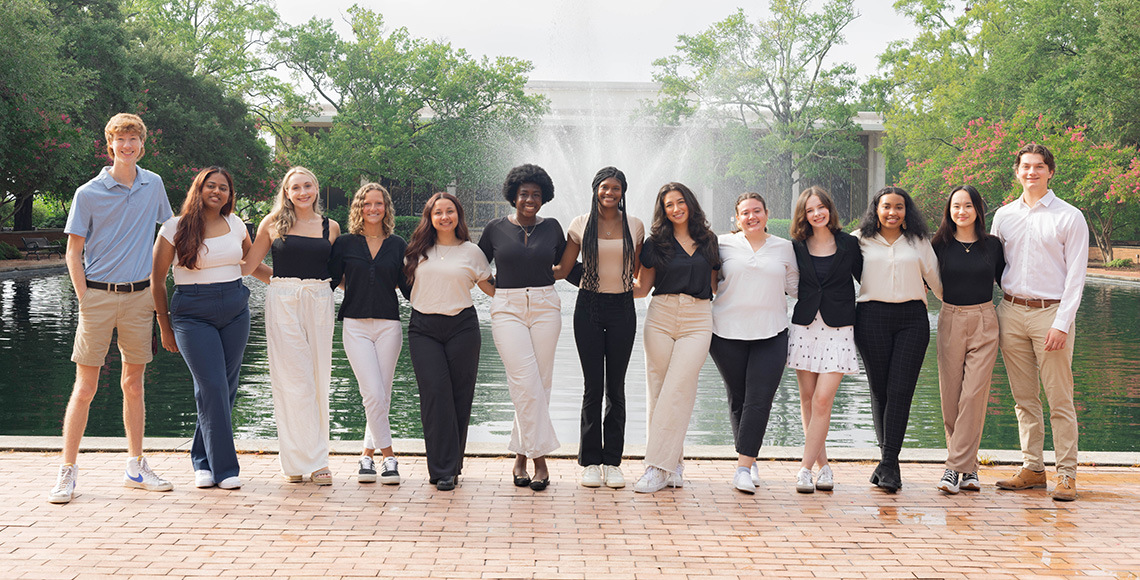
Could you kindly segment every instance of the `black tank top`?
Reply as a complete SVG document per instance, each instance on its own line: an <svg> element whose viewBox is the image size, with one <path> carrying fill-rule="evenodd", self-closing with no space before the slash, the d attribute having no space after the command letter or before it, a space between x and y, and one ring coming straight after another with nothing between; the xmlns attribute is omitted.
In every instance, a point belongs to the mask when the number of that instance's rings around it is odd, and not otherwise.
<svg viewBox="0 0 1140 580"><path fill-rule="evenodd" d="M274 240L271 246L273 261L273 277L325 280L330 278L328 266L332 245L329 241L329 218L324 217L322 221L322 238L318 238L290 235L281 236Z"/></svg>

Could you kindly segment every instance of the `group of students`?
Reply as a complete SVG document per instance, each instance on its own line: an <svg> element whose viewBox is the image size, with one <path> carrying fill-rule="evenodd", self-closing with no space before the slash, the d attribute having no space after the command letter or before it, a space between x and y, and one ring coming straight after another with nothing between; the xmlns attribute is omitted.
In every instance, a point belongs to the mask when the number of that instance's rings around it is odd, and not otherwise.
<svg viewBox="0 0 1140 580"><path fill-rule="evenodd" d="M245 275L267 282L265 326L282 473L287 481L329 485L329 390L334 319L343 320L343 346L358 382L367 421L359 482L400 483L388 417L394 371L402 342L398 292L412 305L407 338L419 393L429 481L441 491L453 490L461 473L482 340L470 291L476 286L491 297L491 333L504 366L515 417L508 448L514 455L513 484L541 492L551 480L545 457L560 448L549 412L556 346L563 319L555 280L568 278L579 288L572 322L584 379L579 460L582 486L624 488L625 379L638 325L633 300L653 294L643 327L647 389L646 470L632 487L643 494L683 485L683 443L695 402L699 370L710 353L725 383L738 461L731 484L744 493L755 493L760 476L756 461L784 368L797 370L805 442L796 491L831 490L835 480L825 451L832 403L843 375L857 372L860 355L869 379L875 431L882 454L870 482L892 493L902 487L898 461L918 375L930 336L926 308L927 289L943 300L936 345L949 459L938 487L946 493L980 489L976 459L999 340L1015 397L1025 464L1017 475L996 485L1011 490L1045 486L1039 376L1049 400L1059 476L1054 499L1075 500L1076 424L1072 401L1072 323L1084 278L1088 236L1082 215L1046 188L1055 168L1048 150L1033 144L1019 152L1015 170L1024 195L996 212L991 235L985 229L983 201L973 186L956 187L947 200L941 226L931 239L915 204L904 190L888 186L874 196L854 236L840 231L835 205L823 188L809 187L797 199L789 241L767 233L769 210L762 195L747 192L736 199L734 232L716 236L691 189L674 181L659 188L650 229L625 211L626 176L613 166L599 170L591 184L590 212L573 219L566 234L557 220L538 215L554 197L554 183L545 170L529 163L510 170L501 193L516 211L486 224L477 245L470 240L462 204L450 193L432 194L409 241L394 234L391 197L381 184L365 183L352 198L347 234L320 212L318 178L309 170L295 166L283 177L273 208L252 238L235 214L232 176L219 166L198 173L177 216L173 218L160 177L135 165L143 153L147 129L136 115L112 117L105 131L113 164L77 190L67 225L67 265L80 302L74 354L78 374L64 423L64 462L48 500L65 504L75 495L78 448L112 330L117 329L123 364L124 417L130 455L123 483L156 492L173 489L142 458L143 372L150 357L151 315L156 312L164 348L182 354L193 376L198 416L191 453L197 487L241 487L231 419L250 322ZM992 299L995 282L1006 291L996 313ZM176 292L168 302L166 280L172 266ZM345 290L335 316L332 289ZM798 298L789 321L786 295ZM154 222L163 224L151 251ZM272 251L272 268L261 262Z"/></svg>

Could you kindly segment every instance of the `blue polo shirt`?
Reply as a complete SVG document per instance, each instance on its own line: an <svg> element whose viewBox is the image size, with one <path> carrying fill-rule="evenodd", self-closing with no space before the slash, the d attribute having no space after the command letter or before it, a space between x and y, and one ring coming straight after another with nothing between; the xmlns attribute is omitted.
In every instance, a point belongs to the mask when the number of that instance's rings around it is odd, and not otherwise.
<svg viewBox="0 0 1140 580"><path fill-rule="evenodd" d="M98 175L76 190L64 232L85 238L84 251L84 269L87 280L109 283L129 283L149 278L152 267L152 250L157 226L173 216L161 177L138 166L134 183L129 187L120 184L109 173L110 167L104 167Z"/></svg>

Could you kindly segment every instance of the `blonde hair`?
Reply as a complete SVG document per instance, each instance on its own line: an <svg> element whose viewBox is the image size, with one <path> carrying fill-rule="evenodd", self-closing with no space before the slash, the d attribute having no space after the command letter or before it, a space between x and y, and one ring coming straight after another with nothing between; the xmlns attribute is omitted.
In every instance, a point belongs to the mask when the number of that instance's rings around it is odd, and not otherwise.
<svg viewBox="0 0 1140 580"><path fill-rule="evenodd" d="M364 228L363 207L367 193L371 191L378 191L382 193L385 208L385 212L381 225L382 231L385 236L390 235L394 228L394 217L392 209L392 201L389 191L379 183L370 182L361 186L355 194L350 205L348 220L348 229L350 234L362 234Z"/></svg>
<svg viewBox="0 0 1140 580"><path fill-rule="evenodd" d="M115 136L119 134L137 134L141 142L138 158L143 158L145 151L145 143L147 136L147 128L145 124L138 115L127 113L120 113L113 116L108 122L105 127L105 136L107 151L108 155L113 159L114 155L112 147L112 142Z"/></svg>
<svg viewBox="0 0 1140 580"><path fill-rule="evenodd" d="M272 216L275 229L279 237L287 234L297 220L293 204L288 196L287 189L289 180L295 175L299 174L304 175L311 179L317 191L317 197L312 206L315 214L322 215L320 208L320 188L318 180L313 172L304 167L296 166L289 169L281 181L274 205L269 215Z"/></svg>

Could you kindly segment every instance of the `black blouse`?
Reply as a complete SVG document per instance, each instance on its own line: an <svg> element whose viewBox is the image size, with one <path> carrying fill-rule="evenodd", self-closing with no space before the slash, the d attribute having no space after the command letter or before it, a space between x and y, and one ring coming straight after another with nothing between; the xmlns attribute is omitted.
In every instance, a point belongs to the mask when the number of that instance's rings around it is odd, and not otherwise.
<svg viewBox="0 0 1140 580"><path fill-rule="evenodd" d="M345 286L343 299L338 314L338 319L376 319L399 320L399 307L396 289L407 286L403 268L404 255L407 245L400 236L392 235L386 238L374 258L369 251L366 237L358 234L343 234L333 244L329 267L333 287L338 286L343 278Z"/></svg>
<svg viewBox="0 0 1140 580"><path fill-rule="evenodd" d="M641 248L640 261L643 267L655 269L653 295L678 294L687 294L698 299L712 299L711 277L714 269L699 247L690 257L675 238L672 238L672 257L662 256L651 239L647 239ZM712 238L711 243L716 243L716 239Z"/></svg>
<svg viewBox="0 0 1140 580"><path fill-rule="evenodd" d="M552 218L546 218L535 225L527 227L525 234L522 227L511 222L506 217L493 220L485 226L478 244L489 262L495 262L495 287L504 289L551 286L555 282L552 267L559 263L566 244L565 236L559 222Z"/></svg>
<svg viewBox="0 0 1140 580"><path fill-rule="evenodd" d="M329 241L329 218L325 217L322 221L322 238L291 235L287 234L274 239L271 245L271 251L273 259L273 277L324 280L330 277L328 263L332 245Z"/></svg>
<svg viewBox="0 0 1140 580"><path fill-rule="evenodd" d="M1005 267L1004 251L1000 240L994 236L987 237L971 244L964 244L956 240L948 244L932 244L937 257L943 286L943 302L951 305L964 306L975 305L992 301L994 284L1000 285L1001 277Z"/></svg>

